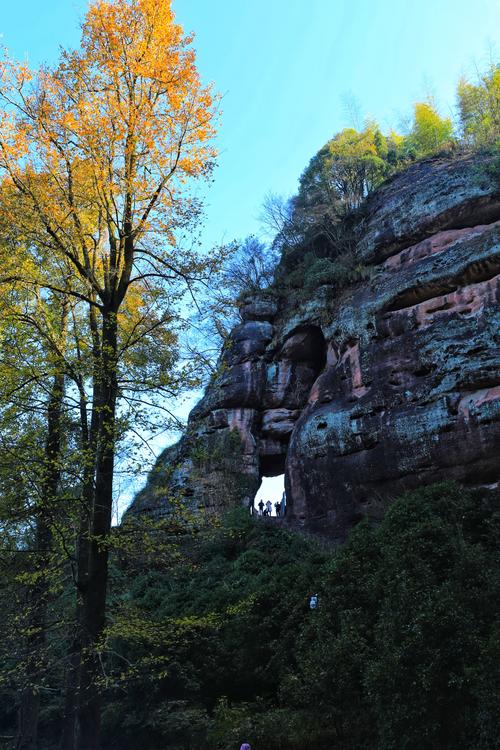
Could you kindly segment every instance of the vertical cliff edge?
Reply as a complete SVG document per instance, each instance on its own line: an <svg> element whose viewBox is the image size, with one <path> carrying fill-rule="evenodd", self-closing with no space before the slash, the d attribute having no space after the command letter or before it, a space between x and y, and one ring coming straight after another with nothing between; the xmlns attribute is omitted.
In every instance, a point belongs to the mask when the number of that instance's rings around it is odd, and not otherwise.
<svg viewBox="0 0 500 750"><path fill-rule="evenodd" d="M469 486L497 485L499 477L500 415L499 299L500 287L500 186L487 157L475 154L452 159L436 158L417 163L387 182L368 199L354 228L357 256L369 271L368 278L340 292L327 284L293 302L266 291L247 300L241 309L241 318L221 356L219 373L189 416L188 429L177 444L165 450L129 512L168 515L175 499L181 497L193 508L216 514L233 505L251 504L262 477L285 473L289 523L340 538L363 516L380 516L391 499L407 490L450 478Z"/></svg>

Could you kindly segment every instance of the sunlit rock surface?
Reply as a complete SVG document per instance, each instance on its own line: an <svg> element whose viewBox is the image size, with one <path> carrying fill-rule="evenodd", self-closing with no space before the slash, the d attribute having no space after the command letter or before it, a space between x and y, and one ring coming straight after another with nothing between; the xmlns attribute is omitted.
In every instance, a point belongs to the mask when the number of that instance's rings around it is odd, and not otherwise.
<svg viewBox="0 0 500 750"><path fill-rule="evenodd" d="M499 478L500 415L499 298L500 290L500 187L487 170L487 157L468 157L452 161L437 158L417 164L387 183L370 198L356 228L358 254L371 270L370 278L340 293L325 285L293 306L264 294L247 300L242 309L242 321L222 355L220 372L190 416L188 432L177 445L167 449L131 509L160 515L169 511L173 499L183 495L194 508L216 513L234 504L250 504L263 476L285 472L288 522L341 538L363 515L380 516L392 498L414 487L451 478L470 486L497 484Z"/></svg>

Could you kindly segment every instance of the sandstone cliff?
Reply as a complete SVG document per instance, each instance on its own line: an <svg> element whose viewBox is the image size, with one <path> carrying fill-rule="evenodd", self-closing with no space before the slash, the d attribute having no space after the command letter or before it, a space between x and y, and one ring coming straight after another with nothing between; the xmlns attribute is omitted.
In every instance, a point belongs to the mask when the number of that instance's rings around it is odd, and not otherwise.
<svg viewBox="0 0 500 750"><path fill-rule="evenodd" d="M188 430L177 445L165 450L131 511L158 514L169 512L173 499L181 493L194 507L216 512L235 504L250 504L263 476L285 473L289 522L340 537L362 516L380 514L392 498L413 487L449 479L476 486L499 482L500 410L499 308L500 272L500 187L486 155L452 160L434 159L418 163L391 180L370 197L355 227L356 253L369 270L369 278L340 292L325 284L293 304L265 293L248 300L241 310L242 323L233 330L229 346L222 352L220 373L190 415Z"/></svg>

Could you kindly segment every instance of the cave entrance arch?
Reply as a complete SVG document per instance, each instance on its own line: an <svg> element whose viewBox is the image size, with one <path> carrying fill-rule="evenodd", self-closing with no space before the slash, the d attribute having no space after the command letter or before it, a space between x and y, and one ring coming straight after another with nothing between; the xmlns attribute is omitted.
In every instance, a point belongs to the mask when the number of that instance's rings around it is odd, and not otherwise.
<svg viewBox="0 0 500 750"><path fill-rule="evenodd" d="M260 516L266 504L271 506L271 512L265 514L276 518L276 503L280 504L278 515L283 516L286 510L286 498L284 490L285 465L292 432L311 395L315 382L327 363L327 347L324 335L319 325L298 325L286 337L267 370L266 386L263 398L258 447L260 485L251 506L251 513Z"/></svg>
<svg viewBox="0 0 500 750"><path fill-rule="evenodd" d="M260 486L255 496L251 511L252 515L259 517L266 515L274 518L284 516L285 506L283 502L284 488L284 473L272 476L263 476L261 482ZM267 503L271 504L271 512L267 514L268 508Z"/></svg>

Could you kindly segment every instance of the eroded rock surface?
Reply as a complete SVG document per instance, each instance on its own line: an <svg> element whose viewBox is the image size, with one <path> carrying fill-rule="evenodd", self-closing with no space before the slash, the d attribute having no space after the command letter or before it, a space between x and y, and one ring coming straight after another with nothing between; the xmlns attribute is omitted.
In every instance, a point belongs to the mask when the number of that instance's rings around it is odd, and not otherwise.
<svg viewBox="0 0 500 750"><path fill-rule="evenodd" d="M242 323L233 330L230 344L221 355L222 369L190 416L188 434L161 456L154 473L133 506L133 511L167 512L172 498L183 494L195 507L217 512L234 504L250 504L263 476L285 472L289 521L341 538L361 516L381 514L391 499L405 490L450 478L471 486L496 484L499 478L500 415L499 298L500 290L500 188L487 169L487 157L466 157L453 161L435 159L415 165L380 189L369 201L357 229L357 252L372 270L371 278L340 293L325 285L297 304L280 303L265 294L247 300L242 309Z"/></svg>

